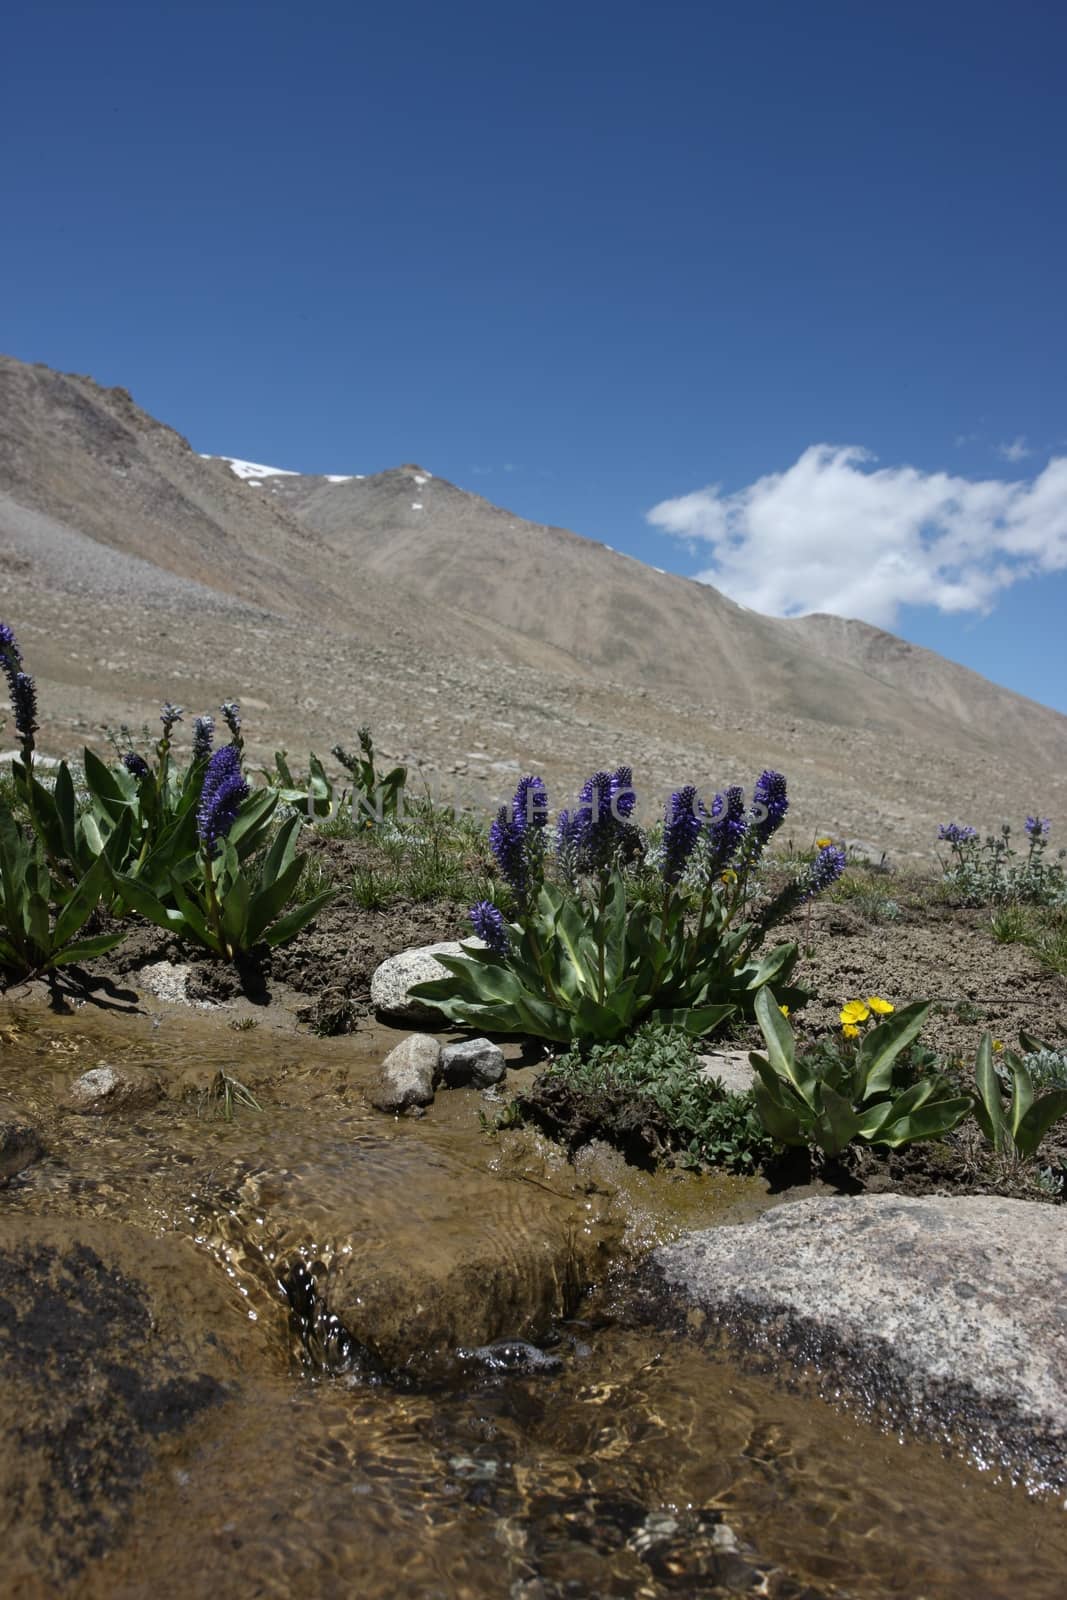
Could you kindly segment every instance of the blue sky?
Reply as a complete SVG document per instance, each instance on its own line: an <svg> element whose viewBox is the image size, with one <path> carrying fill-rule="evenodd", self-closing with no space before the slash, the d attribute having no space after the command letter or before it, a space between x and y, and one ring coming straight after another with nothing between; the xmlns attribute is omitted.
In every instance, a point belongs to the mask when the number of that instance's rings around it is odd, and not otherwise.
<svg viewBox="0 0 1067 1600"><path fill-rule="evenodd" d="M847 607L1067 712L1062 622L1067 606L1067 474L1048 462L1067 455L1067 328L1063 316L1066 11L1045 3L727 4L393 4L15 4L6 10L0 84L0 349L128 387L140 404L184 432L197 448L311 472L370 472L411 460L538 520L557 522L674 571L709 574L743 602L783 611Z"/></svg>

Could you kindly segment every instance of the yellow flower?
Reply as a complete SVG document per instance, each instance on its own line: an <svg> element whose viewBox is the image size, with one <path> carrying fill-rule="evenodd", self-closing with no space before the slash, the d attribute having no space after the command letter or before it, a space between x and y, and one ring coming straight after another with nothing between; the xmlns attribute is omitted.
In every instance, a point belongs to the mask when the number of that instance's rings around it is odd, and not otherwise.
<svg viewBox="0 0 1067 1600"><path fill-rule="evenodd" d="M1003 1040L992 1040L992 1049L996 1052L1002 1052L1005 1048Z"/></svg>
<svg viewBox="0 0 1067 1600"><path fill-rule="evenodd" d="M831 837L827 836L823 836L815 839L815 844L816 848L821 850L830 846L833 842Z"/></svg>
<svg viewBox="0 0 1067 1600"><path fill-rule="evenodd" d="M784 1017L788 1017L790 1014L790 1010L789 1006L785 1004L781 1004L778 1009Z"/></svg>
<svg viewBox="0 0 1067 1600"><path fill-rule="evenodd" d="M871 1011L881 1016L887 1015L893 1012L895 1008L893 1004L878 996L869 996L867 999L867 1004Z"/></svg>
<svg viewBox="0 0 1067 1600"><path fill-rule="evenodd" d="M726 869L721 875L721 881L725 884L735 883L737 880L737 873L731 869Z"/></svg>
<svg viewBox="0 0 1067 1600"><path fill-rule="evenodd" d="M860 1030L858 1026L852 1023L845 1023L843 1026L843 1033L845 1037L851 1039L856 1038L860 1035Z"/></svg>
<svg viewBox="0 0 1067 1600"><path fill-rule="evenodd" d="M839 1013L840 1019L843 1025L854 1025L868 1020L870 1016L870 1011L864 1001L856 999L848 1002Z"/></svg>

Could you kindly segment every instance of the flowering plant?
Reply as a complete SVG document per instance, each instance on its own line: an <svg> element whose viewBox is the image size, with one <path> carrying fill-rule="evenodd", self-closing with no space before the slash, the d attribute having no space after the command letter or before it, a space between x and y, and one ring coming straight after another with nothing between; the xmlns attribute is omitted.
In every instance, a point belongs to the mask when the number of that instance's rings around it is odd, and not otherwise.
<svg viewBox="0 0 1067 1600"><path fill-rule="evenodd" d="M936 1073L924 1071L905 1089L893 1081L896 1061L916 1040L932 1002L920 1002L882 1014L878 1023L864 1033L858 1048L825 1055L819 1060L797 1055L792 1029L770 989L765 988L756 996L755 1014L766 1044L766 1057L753 1052L749 1057L758 1077L754 1087L757 1108L768 1132L783 1145L815 1145L830 1157L840 1154L852 1140L892 1147L942 1135L957 1125L970 1110L970 1097L954 1095L948 1082ZM845 1006L841 1016L856 1017L859 1010L872 1014L862 1001ZM847 1020L842 1027L859 1028L859 1020Z"/></svg>
<svg viewBox="0 0 1067 1600"><path fill-rule="evenodd" d="M1027 841L1025 854L1021 854L1011 845L1012 827L1004 821L998 835L988 835L983 842L976 828L954 822L940 826L938 838L949 846L950 860L943 863L944 882L954 890L963 904L971 906L1015 902L1052 906L1067 903L1067 874L1061 863L1067 855L1061 848L1056 861L1047 860L1050 819L1034 815L1026 817L1023 830Z"/></svg>
<svg viewBox="0 0 1067 1600"><path fill-rule="evenodd" d="M261 942L276 946L295 936L334 895L332 889L314 896L283 915L283 910L295 892L304 864L295 851L302 820L295 815L281 826L255 874L242 864L250 854L250 841L259 843L279 796L266 790L252 793L242 770L240 746L235 741L215 751L204 769L193 816L198 849L192 860L170 875L166 891L156 893L143 876L115 876L122 898L151 922L180 937L192 939L227 960L235 960Z"/></svg>
<svg viewBox="0 0 1067 1600"><path fill-rule="evenodd" d="M834 880L844 866L843 855L828 848L757 918L743 914L754 868L788 807L782 775L766 771L756 785L752 807L746 810L740 789L727 791L704 809L691 786L672 794L654 858L659 886L655 893L639 892L635 874L649 857L648 840L632 820L636 801L629 767L594 774L583 787L575 808L561 812L550 848L547 795L539 777L523 778L510 807L502 807L490 833L490 846L517 911L511 922L494 902L481 901L470 914L480 945L468 945L463 955L438 957L448 976L418 985L411 993L431 1001L453 1021L501 1033L526 1034L561 1043L616 1040L649 1019L683 1029L692 1037L715 1031L735 1012L750 1013L757 991L774 980L787 1003L802 1004L804 993L786 987L798 955L794 943L760 954L765 935L780 917Z"/></svg>

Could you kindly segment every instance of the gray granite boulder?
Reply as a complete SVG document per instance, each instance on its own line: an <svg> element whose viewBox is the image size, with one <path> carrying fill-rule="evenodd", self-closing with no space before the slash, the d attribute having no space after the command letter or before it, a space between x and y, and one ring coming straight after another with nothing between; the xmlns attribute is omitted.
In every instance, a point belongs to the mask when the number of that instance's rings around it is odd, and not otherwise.
<svg viewBox="0 0 1067 1600"><path fill-rule="evenodd" d="M429 1035L413 1034L399 1043L386 1057L381 1066L378 1079L369 1095L375 1108L388 1113L397 1114L432 1103L441 1054L439 1042Z"/></svg>
<svg viewBox="0 0 1067 1600"><path fill-rule="evenodd" d="M504 1077L506 1070L505 1058L499 1046L483 1037L447 1045L441 1052L439 1078L444 1085L451 1088L469 1086L481 1089L497 1083Z"/></svg>
<svg viewBox="0 0 1067 1600"><path fill-rule="evenodd" d="M446 976L446 970L434 957L439 954L460 955L464 950L458 941L447 941L421 947L413 947L387 959L374 972L371 982L371 999L376 1013L393 1020L413 1024L448 1026L443 1014L429 1002L412 997L409 992L414 985Z"/></svg>
<svg viewBox="0 0 1067 1600"><path fill-rule="evenodd" d="M751 1224L702 1230L654 1251L650 1313L770 1362L800 1370L827 1397L843 1396L882 1419L956 1444L1038 1487L1061 1489L1067 1482L1067 1227L1060 1207L993 1197L940 1198L872 1195L852 1198L816 1198L781 1205Z"/></svg>

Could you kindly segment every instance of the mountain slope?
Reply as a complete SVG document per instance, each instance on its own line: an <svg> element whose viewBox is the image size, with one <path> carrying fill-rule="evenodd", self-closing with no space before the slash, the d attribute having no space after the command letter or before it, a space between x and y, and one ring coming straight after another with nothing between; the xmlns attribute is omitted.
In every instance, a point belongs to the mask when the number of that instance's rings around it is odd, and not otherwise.
<svg viewBox="0 0 1067 1600"><path fill-rule="evenodd" d="M654 570L567 530L532 524L412 465L360 479L309 477L197 455L177 433L140 410L125 392L0 357L0 614L15 625L40 683L45 745L67 750L111 724L150 721L164 696L201 711L234 693L246 702L250 749L326 750L370 720L387 754L420 762L429 781L458 783L481 801L503 791L521 766L570 786L591 767L631 760L656 795L681 781L748 782L764 763L788 770L799 798L795 824L926 850L936 820L952 812L985 823L1066 797L1067 719L867 625L818 616L783 622L750 613L708 586Z"/></svg>

